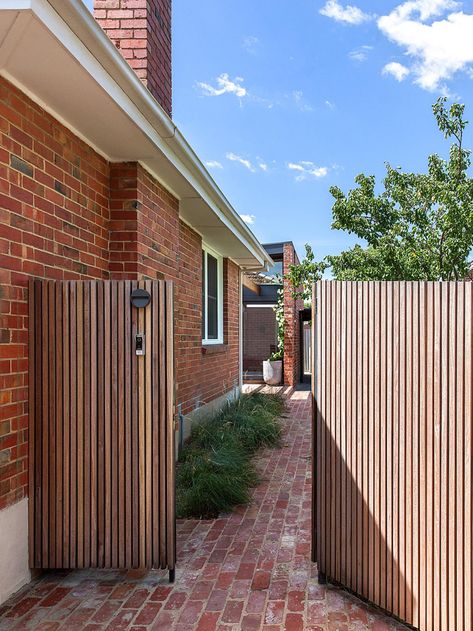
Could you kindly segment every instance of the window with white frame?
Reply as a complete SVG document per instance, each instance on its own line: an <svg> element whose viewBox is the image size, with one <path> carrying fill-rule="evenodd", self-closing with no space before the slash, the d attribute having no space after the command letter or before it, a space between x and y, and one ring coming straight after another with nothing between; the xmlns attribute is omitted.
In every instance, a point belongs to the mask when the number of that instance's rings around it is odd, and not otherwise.
<svg viewBox="0 0 473 631"><path fill-rule="evenodd" d="M223 343L223 258L215 252L203 245L202 254L202 339L204 344L212 344Z"/></svg>

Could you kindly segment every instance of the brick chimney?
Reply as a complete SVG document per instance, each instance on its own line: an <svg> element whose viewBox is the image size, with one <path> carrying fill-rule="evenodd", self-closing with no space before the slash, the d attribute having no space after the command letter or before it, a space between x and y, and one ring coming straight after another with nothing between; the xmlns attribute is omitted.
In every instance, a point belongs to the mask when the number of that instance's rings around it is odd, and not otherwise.
<svg viewBox="0 0 473 631"><path fill-rule="evenodd" d="M94 0L94 15L96 19L126 60L156 99L168 114L172 116L172 71L171 48L171 6L172 0Z"/></svg>

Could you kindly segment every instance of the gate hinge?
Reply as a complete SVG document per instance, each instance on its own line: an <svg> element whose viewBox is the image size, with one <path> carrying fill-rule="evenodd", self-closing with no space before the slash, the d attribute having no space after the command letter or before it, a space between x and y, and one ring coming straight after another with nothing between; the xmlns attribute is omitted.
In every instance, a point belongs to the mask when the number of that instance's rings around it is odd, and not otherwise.
<svg viewBox="0 0 473 631"><path fill-rule="evenodd" d="M180 422L179 413L174 413L174 429L175 431L179 431L180 426Z"/></svg>

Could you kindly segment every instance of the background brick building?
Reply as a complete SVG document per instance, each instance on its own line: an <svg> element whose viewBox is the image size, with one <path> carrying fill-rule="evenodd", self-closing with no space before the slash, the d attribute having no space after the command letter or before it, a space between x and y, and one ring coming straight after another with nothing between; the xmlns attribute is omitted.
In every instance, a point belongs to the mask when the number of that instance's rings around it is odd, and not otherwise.
<svg viewBox="0 0 473 631"><path fill-rule="evenodd" d="M299 314L305 308L302 300L294 299L292 289L288 282L280 282L289 271L289 265L300 263L292 241L278 243L267 244L263 246L274 261L274 266L266 272L245 275L243 296L244 310L243 333L244 347L243 365L245 381L262 382L262 364L277 348L277 329L274 308L277 303L279 290L283 288L285 333L284 336L284 352L283 375L285 385L296 386L301 380L301 331Z"/></svg>

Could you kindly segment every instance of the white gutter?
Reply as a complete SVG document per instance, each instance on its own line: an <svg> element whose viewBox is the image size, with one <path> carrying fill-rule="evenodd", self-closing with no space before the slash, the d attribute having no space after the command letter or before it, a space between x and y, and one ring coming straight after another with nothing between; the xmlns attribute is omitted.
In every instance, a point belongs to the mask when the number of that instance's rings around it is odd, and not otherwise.
<svg viewBox="0 0 473 631"><path fill-rule="evenodd" d="M176 156L188 169L192 178L202 188L203 198L207 203L210 199L213 203L209 204L224 223L232 225L238 233L243 243L253 251L254 255L261 263L261 267L268 269L273 263L271 259L251 230L231 205L185 138L167 114L150 93L128 64L81 0L46 0L100 64L121 88ZM17 9L21 4L23 8L32 8L40 17L44 10L44 0L6 0L5 4Z"/></svg>

